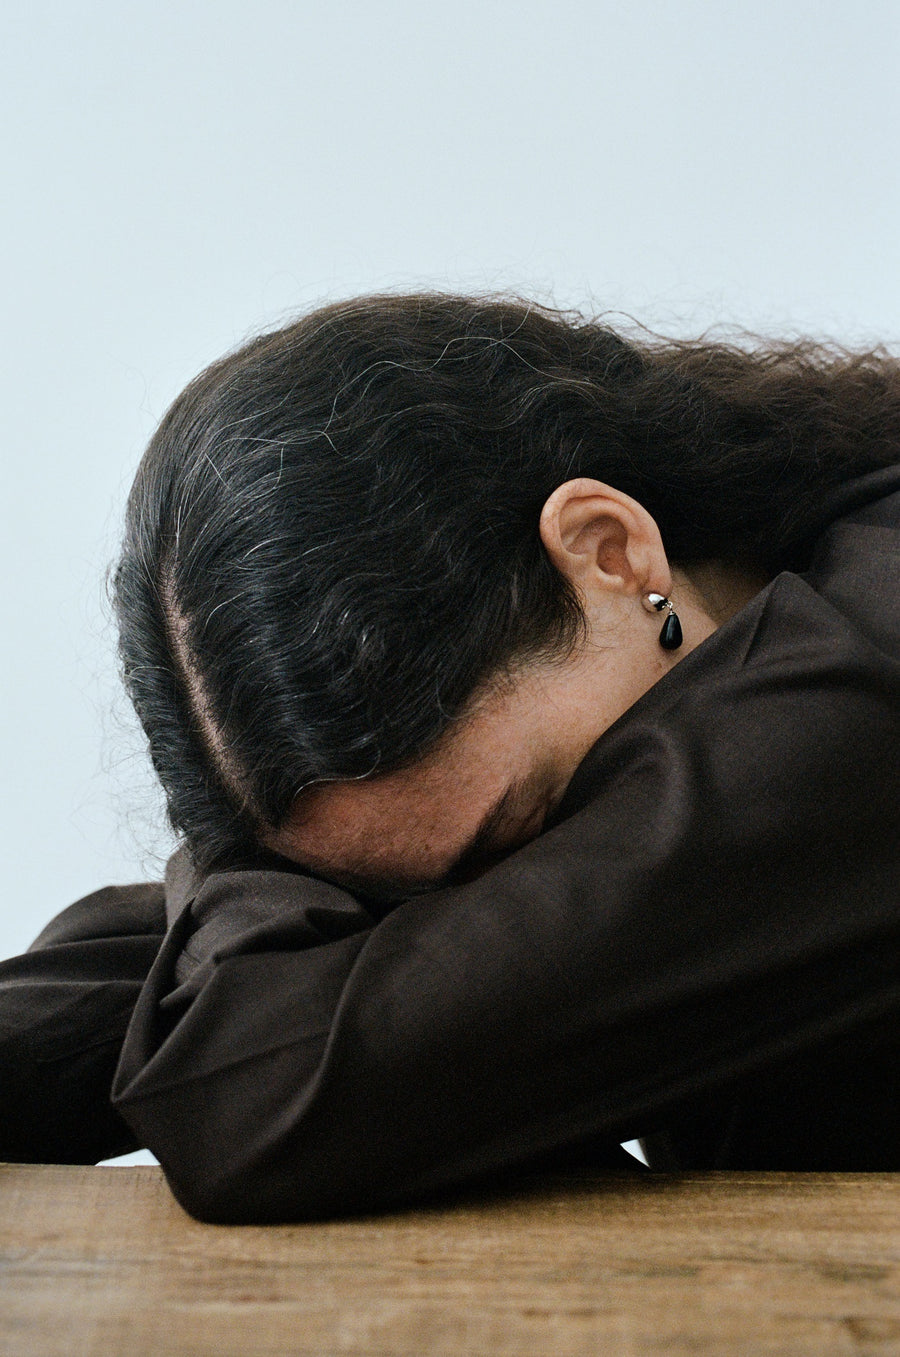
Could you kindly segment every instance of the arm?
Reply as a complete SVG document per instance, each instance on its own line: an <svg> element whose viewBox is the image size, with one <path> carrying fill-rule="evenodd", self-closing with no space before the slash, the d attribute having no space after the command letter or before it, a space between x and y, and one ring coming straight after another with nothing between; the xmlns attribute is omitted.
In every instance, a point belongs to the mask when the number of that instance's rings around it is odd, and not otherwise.
<svg viewBox="0 0 900 1357"><path fill-rule="evenodd" d="M467 1179L592 1134L618 1141L690 1116L747 1077L897 1018L897 672L801 580L785 575L660 683L599 741L575 779L550 831L472 883L407 902L379 922L339 889L292 872L232 872L197 883L159 956L129 1031L115 1085L116 1107L160 1159L178 1199L196 1216L219 1221L294 1219L382 1205Z"/></svg>
<svg viewBox="0 0 900 1357"><path fill-rule="evenodd" d="M110 1104L110 1089L124 1035L136 1001L165 933L164 891L161 884L105 888L82 899L54 919L25 954L0 962L0 1087L4 1090L0 1126L0 1159L11 1161L89 1163L138 1148L132 1133Z"/></svg>

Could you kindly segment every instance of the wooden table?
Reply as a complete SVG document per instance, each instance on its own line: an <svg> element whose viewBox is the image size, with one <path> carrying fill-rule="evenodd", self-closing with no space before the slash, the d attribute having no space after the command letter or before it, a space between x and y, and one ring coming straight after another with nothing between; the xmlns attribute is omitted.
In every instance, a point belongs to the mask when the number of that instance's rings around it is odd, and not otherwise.
<svg viewBox="0 0 900 1357"><path fill-rule="evenodd" d="M704 1354L829 1357L833 1354L900 1354L900 1174L587 1174L522 1181L514 1190L379 1217L283 1227L216 1227L197 1224L176 1206L158 1169L0 1165L0 1353L28 1357L169 1354L410 1354L561 1355Z"/></svg>

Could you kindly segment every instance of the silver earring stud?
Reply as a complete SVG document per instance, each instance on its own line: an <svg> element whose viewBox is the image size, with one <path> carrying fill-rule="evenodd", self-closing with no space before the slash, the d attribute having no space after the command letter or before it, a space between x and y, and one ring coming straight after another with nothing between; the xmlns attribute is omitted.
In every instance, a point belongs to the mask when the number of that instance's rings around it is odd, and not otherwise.
<svg viewBox="0 0 900 1357"><path fill-rule="evenodd" d="M665 650L673 651L679 648L683 642L683 634L680 621L670 600L666 597L657 593L648 593L647 598L648 603L658 612L666 608L667 614L659 638L660 644Z"/></svg>

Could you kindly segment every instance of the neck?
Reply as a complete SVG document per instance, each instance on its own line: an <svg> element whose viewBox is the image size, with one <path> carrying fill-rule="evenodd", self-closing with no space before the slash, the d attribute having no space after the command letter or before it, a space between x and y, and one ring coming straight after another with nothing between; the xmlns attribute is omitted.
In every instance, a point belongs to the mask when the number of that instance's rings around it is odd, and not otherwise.
<svg viewBox="0 0 900 1357"><path fill-rule="evenodd" d="M685 570L673 569L674 592L680 597L687 594L694 605L702 611L717 628L739 612L770 580L762 572L754 573L717 560L693 565Z"/></svg>

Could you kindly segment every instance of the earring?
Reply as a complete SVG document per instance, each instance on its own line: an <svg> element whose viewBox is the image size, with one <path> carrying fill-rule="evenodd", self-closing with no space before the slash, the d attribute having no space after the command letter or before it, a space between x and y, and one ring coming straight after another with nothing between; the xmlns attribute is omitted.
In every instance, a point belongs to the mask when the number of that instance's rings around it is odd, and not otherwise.
<svg viewBox="0 0 900 1357"><path fill-rule="evenodd" d="M649 593L646 600L657 612L667 609L668 613L661 630L659 640L663 649L673 651L679 648L683 642L683 633L679 619L670 600L664 596L657 593Z"/></svg>

